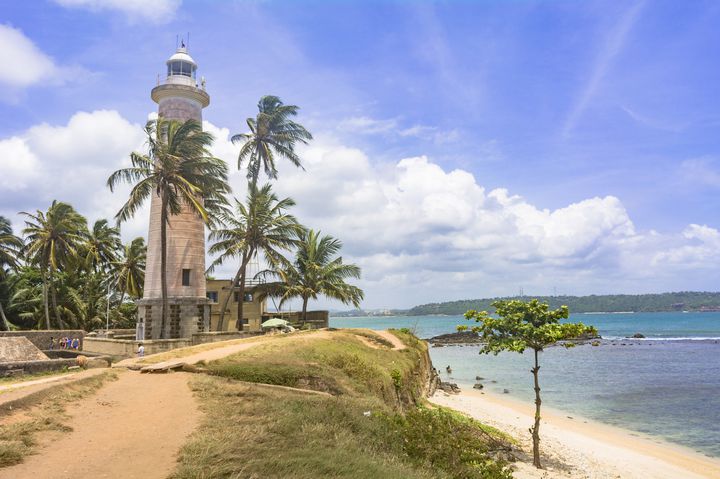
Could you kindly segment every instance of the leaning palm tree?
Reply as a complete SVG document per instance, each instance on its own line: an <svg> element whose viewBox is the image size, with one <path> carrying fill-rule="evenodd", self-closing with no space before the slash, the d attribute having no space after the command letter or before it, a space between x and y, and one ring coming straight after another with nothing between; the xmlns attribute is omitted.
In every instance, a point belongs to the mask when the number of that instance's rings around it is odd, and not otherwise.
<svg viewBox="0 0 720 479"><path fill-rule="evenodd" d="M84 247L85 260L87 265L95 272L102 270L106 270L116 259L118 252L122 247L120 239L119 228L109 226L108 220L102 219L95 222L86 239Z"/></svg>
<svg viewBox="0 0 720 479"><path fill-rule="evenodd" d="M290 198L279 199L272 191L270 183L258 188L251 184L246 204L236 200L235 216L229 214L223 219L227 227L212 231L209 238L214 243L209 250L209 254L219 254L218 258L210 265L209 272L231 258L239 258L240 265L232 283L233 287L238 287L238 320L242 325L247 266L260 252L268 265L278 265L282 260L282 251L294 247L303 229L294 216L285 212L296 203ZM217 330L224 330L224 317L231 295L228 295L222 308Z"/></svg>
<svg viewBox="0 0 720 479"><path fill-rule="evenodd" d="M112 264L114 280L117 285L117 289L122 293L118 304L122 304L126 294L131 297L138 298L142 296L144 278L146 262L146 255L147 249L143 237L139 237L134 239L131 243L125 245L120 255Z"/></svg>
<svg viewBox="0 0 720 479"><path fill-rule="evenodd" d="M242 169L246 164L248 182L252 185L256 185L262 167L269 179L277 179L276 157L284 157L296 166L302 168L301 161L295 150L297 142L307 144L313 137L301 124L294 122L290 118L296 116L299 109L296 105L285 105L278 97L269 95L261 98L258 104L259 112L255 118L248 118L246 122L250 132L238 134L231 137L232 143L243 143L238 156L238 169Z"/></svg>
<svg viewBox="0 0 720 479"><path fill-rule="evenodd" d="M162 311L161 338L164 337L169 311L167 285L167 228L169 217L188 210L194 212L207 223L214 217L213 212L208 210L209 206L217 207L225 202L224 197L230 190L227 180L227 164L222 160L211 156L209 148L214 138L210 133L203 132L201 124L193 119L182 122L159 118L146 124L145 131L147 136L148 154L133 152L130 156L132 166L118 170L109 177L107 184L111 191L119 184L125 182L133 185L129 198L116 215L118 222L123 222L132 217L151 195L157 195L160 201L161 233L161 279Z"/></svg>
<svg viewBox="0 0 720 479"><path fill-rule="evenodd" d="M13 234L12 228L10 222L7 218L0 216L0 287L5 291L7 279L7 273L9 269L15 269L18 267L20 250L22 246L22 240ZM10 330L10 324L7 318L0 297L0 316L2 320L2 324L5 330Z"/></svg>
<svg viewBox="0 0 720 479"><path fill-rule="evenodd" d="M261 277L274 277L279 280L275 289L276 295L280 297L280 305L293 297L299 297L303 300L302 313L303 326L307 320L307 306L310 299L317 299L319 295L348 304L352 303L355 307L359 307L365 293L359 288L345 282L350 278L360 279L360 268L356 265L343 263L342 257L334 256L341 250L342 244L339 240L327 235L322 237L320 231L308 230L302 234L294 262L285 262L283 267L275 270L269 270L261 273Z"/></svg>
<svg viewBox="0 0 720 479"><path fill-rule="evenodd" d="M56 288L53 281L57 271L61 271L75 256L87 236L87 224L85 218L75 211L71 205L61 202L53 201L47 212L38 211L34 214L24 212L20 213L28 218L23 233L25 237L24 254L29 262L39 267L42 273L43 285L43 299L47 329L51 328L48 299L48 291L52 297L55 318L60 328L64 327L58 307Z"/></svg>

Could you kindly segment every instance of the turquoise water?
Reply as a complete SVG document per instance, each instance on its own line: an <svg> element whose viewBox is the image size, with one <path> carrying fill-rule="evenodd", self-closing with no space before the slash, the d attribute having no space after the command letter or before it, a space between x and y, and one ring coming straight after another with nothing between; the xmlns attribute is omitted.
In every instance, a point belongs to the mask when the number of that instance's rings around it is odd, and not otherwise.
<svg viewBox="0 0 720 479"><path fill-rule="evenodd" d="M542 352L540 378L544 405L614 425L656 436L687 446L713 457L720 457L720 313L639 313L635 314L584 314L571 316L571 320L595 325L604 339L600 347L585 345L570 349L554 347ZM474 385L476 376L483 377L483 385L492 392L501 393L508 389L510 395L528 401L533 399L531 367L531 354L503 353L497 356L478 355L478 346L431 347L431 358L444 379L468 386ZM407 327L415 330L418 337L425 338L454 331L457 324L470 324L461 316L420 316L412 317L330 318L332 327L359 327L378 329ZM646 336L643 340L623 339L638 332ZM447 365L452 367L452 375L444 372Z"/></svg>

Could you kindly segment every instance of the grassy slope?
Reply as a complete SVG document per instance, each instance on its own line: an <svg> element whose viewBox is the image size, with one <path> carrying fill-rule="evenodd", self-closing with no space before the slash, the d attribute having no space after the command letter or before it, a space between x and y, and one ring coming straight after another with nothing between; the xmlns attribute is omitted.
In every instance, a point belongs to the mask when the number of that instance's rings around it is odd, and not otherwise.
<svg viewBox="0 0 720 479"><path fill-rule="evenodd" d="M270 341L231 357L206 365L215 376L197 375L191 383L207 416L203 424L182 451L175 478L315 478L319 477L378 478L508 477L497 465L483 466L488 456L483 451L507 447L506 438L498 432L446 410L420 408L428 367L425 344L408 334L396 333L409 347L401 351L390 350L382 339L367 331L358 332L378 346L372 349L351 331L334 331L329 337L310 341ZM329 392L333 396L321 396L298 391L261 388L247 382L256 382Z"/></svg>

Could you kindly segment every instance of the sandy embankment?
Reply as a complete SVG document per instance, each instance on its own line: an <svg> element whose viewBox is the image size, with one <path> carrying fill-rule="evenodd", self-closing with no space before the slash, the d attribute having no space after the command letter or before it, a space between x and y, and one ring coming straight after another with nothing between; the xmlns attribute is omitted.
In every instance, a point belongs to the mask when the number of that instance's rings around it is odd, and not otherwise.
<svg viewBox="0 0 720 479"><path fill-rule="evenodd" d="M663 442L653 438L557 411L544 408L541 430L541 449L546 470L537 470L531 466L531 455L518 462L515 478L599 478L677 479L720 478L720 460L710 458L683 447ZM534 404L522 403L509 397L465 389L459 395L448 395L440 391L429 400L435 403L464 412L485 423L507 432L519 439L524 450L530 452L532 447L528 428L533 424Z"/></svg>

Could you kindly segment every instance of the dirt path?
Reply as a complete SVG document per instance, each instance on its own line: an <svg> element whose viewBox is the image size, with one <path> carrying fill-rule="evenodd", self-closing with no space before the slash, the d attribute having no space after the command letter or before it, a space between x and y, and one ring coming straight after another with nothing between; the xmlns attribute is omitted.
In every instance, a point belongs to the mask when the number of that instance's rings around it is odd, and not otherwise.
<svg viewBox="0 0 720 479"><path fill-rule="evenodd" d="M394 350L402 350L408 347L396 336L390 332L386 330L374 330L373 332L392 343Z"/></svg>
<svg viewBox="0 0 720 479"><path fill-rule="evenodd" d="M73 404L66 409L71 418L67 423L73 427L72 432L55 435L38 449L37 454L27 457L24 463L0 470L0 479L81 478L140 478L147 479L167 477L175 468L177 453L199 421L200 415L188 384L189 374L175 373L160 375L147 375L129 371L121 372L118 380L107 384L96 394Z"/></svg>

